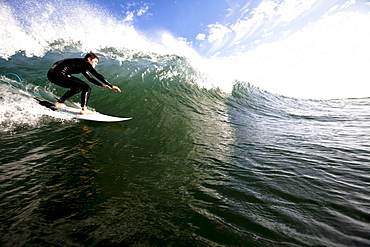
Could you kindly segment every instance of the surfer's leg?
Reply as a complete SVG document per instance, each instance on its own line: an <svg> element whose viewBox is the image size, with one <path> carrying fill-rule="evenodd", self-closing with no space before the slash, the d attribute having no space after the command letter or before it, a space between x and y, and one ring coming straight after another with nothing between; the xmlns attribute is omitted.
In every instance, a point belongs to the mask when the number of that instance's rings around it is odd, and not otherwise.
<svg viewBox="0 0 370 247"><path fill-rule="evenodd" d="M82 87L81 100L81 107L86 107L91 93L91 86L85 83L83 84L86 84Z"/></svg>
<svg viewBox="0 0 370 247"><path fill-rule="evenodd" d="M54 80L53 83L66 88L70 88L58 101L58 103L63 103L68 99L78 93L82 91L81 96L81 107L86 107L87 105L88 100L90 96L91 90L91 86L86 83L83 81L77 78L72 76L66 77L63 76L62 78L58 78L58 80Z"/></svg>
<svg viewBox="0 0 370 247"><path fill-rule="evenodd" d="M70 77L74 80L79 82L79 86L78 88L79 92L82 91L81 94L81 114L92 114L92 112L88 110L87 109L87 105L91 92L91 86L79 79L74 77ZM72 87L71 89L73 89ZM77 83L76 84L77 86Z"/></svg>
<svg viewBox="0 0 370 247"><path fill-rule="evenodd" d="M69 97L68 98L74 95L79 92L81 92L81 107L86 107L87 105L88 100L90 96L91 90L91 86L83 81L75 77L71 76L67 78L68 84L71 89L66 93ZM70 94L67 94L69 92L70 90Z"/></svg>
<svg viewBox="0 0 370 247"><path fill-rule="evenodd" d="M58 103L63 103L68 99L78 93L81 92L81 89L74 88L70 88L58 101Z"/></svg>
<svg viewBox="0 0 370 247"><path fill-rule="evenodd" d="M81 89L72 88L65 93L58 101L58 103L63 104L65 101L66 100L76 94L82 91L81 96L81 114L90 114L94 113L88 110L87 109L87 103L91 92L91 88L88 84L84 83L87 84Z"/></svg>

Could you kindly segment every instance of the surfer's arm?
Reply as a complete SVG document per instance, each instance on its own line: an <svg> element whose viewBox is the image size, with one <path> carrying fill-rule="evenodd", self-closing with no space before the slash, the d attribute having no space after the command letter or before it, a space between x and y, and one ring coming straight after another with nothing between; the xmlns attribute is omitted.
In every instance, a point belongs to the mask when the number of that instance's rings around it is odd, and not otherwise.
<svg viewBox="0 0 370 247"><path fill-rule="evenodd" d="M94 79L87 71L84 73L83 73L86 78L91 82L99 86L109 88L116 92L121 92L121 90L116 86L114 86L107 81L103 76L97 73L96 74L95 76L100 80L104 82L106 84L103 84Z"/></svg>
<svg viewBox="0 0 370 247"><path fill-rule="evenodd" d="M85 76L88 80L97 85L99 85L103 87L107 87L115 91L116 92L121 92L121 90L116 86L114 86L111 84L109 82L105 77L100 74L91 66L89 66L89 67L85 73L83 74L87 74ZM92 77L89 73L89 72L98 79L102 82L105 84L103 84L100 83Z"/></svg>
<svg viewBox="0 0 370 247"><path fill-rule="evenodd" d="M102 87L104 85L95 79L86 71L87 72L82 72L82 73L90 82L94 84Z"/></svg>
<svg viewBox="0 0 370 247"><path fill-rule="evenodd" d="M90 73L102 82L107 85L111 88L113 87L113 85L109 83L109 82L104 76L100 74L91 66L90 65L87 69L86 74L92 79L96 81L89 73ZM89 78L88 79L92 82ZM101 84L100 84L101 86L103 85Z"/></svg>
<svg viewBox="0 0 370 247"><path fill-rule="evenodd" d="M100 80L104 82L106 84L103 84L96 80L86 71L86 72L82 74L91 82L99 86L103 87L107 87L115 91L116 92L121 92L121 90L116 86L114 86L107 81L103 76L97 73L96 74L95 76Z"/></svg>

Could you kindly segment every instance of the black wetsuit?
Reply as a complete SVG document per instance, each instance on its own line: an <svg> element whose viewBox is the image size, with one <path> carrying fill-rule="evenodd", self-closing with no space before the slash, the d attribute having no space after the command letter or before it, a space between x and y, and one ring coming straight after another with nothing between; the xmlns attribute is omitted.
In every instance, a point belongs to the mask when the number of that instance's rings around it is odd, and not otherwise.
<svg viewBox="0 0 370 247"><path fill-rule="evenodd" d="M47 75L49 80L53 83L62 87L70 88L58 101L59 103L63 103L69 98L78 93L82 91L81 98L81 107L86 107L90 94L91 90L91 86L86 83L78 78L70 75L75 74L81 73L91 82L99 86L103 86L103 84L98 81L91 76L89 72L98 79L108 86L112 87L112 85L100 74L93 68L91 64L84 59L80 58L69 58L71 59L66 59L56 62L50 70L49 70Z"/></svg>

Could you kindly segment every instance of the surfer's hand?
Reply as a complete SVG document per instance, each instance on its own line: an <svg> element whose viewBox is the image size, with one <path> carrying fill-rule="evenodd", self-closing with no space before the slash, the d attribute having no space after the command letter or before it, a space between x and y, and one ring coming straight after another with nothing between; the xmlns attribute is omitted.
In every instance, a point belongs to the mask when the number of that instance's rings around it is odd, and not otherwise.
<svg viewBox="0 0 370 247"><path fill-rule="evenodd" d="M102 87L109 88L115 91L116 92L121 92L121 91L117 86L113 86L111 87L107 85L102 85Z"/></svg>
<svg viewBox="0 0 370 247"><path fill-rule="evenodd" d="M112 86L114 87L110 88L116 92L121 92L120 88L116 87L118 86Z"/></svg>

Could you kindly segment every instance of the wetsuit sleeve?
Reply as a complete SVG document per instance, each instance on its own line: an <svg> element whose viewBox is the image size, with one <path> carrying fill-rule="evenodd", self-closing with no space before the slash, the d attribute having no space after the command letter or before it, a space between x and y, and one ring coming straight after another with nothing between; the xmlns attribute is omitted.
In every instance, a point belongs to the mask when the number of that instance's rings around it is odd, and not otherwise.
<svg viewBox="0 0 370 247"><path fill-rule="evenodd" d="M98 81L91 76L88 72L89 71L82 72L82 74L92 83L99 86L103 86L103 84Z"/></svg>
<svg viewBox="0 0 370 247"><path fill-rule="evenodd" d="M109 83L107 79L105 79L105 77L98 73L95 69L91 67L91 68L87 69L89 70L83 73L83 75L91 82L97 85L102 86L104 85L102 84L96 80L88 73L89 72L98 79L102 82L110 87L113 87L113 85Z"/></svg>

